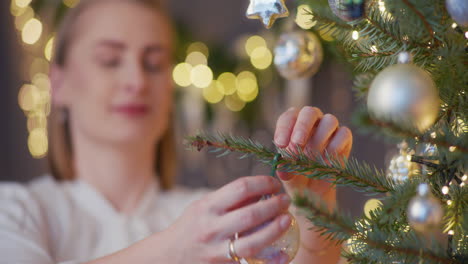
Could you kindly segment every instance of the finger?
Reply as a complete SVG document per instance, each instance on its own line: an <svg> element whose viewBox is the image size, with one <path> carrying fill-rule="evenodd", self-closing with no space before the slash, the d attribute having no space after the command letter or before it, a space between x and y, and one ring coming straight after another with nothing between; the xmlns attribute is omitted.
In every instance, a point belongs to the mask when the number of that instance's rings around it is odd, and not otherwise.
<svg viewBox="0 0 468 264"><path fill-rule="evenodd" d="M291 143L296 146L304 147L316 123L322 118L323 114L318 108L306 106L306 107L302 108L298 115L296 122L294 126L291 138Z"/></svg>
<svg viewBox="0 0 468 264"><path fill-rule="evenodd" d="M273 177L269 176L252 176L248 177L242 177L226 185L214 192L208 195L207 200L208 207L218 214L222 214L240 205L241 204L256 198L258 200L263 195L275 193L279 192L281 188L281 183Z"/></svg>
<svg viewBox="0 0 468 264"><path fill-rule="evenodd" d="M352 141L352 134L349 128L345 127L340 127L336 132L332 138L330 140L326 149L327 152L332 155L340 155L347 151L349 148L350 144Z"/></svg>
<svg viewBox="0 0 468 264"><path fill-rule="evenodd" d="M288 194L282 194L270 198L230 212L221 217L221 218L217 223L216 229L219 230L220 237L231 237L236 233L244 232L262 224L274 218L287 210L290 204L290 200Z"/></svg>
<svg viewBox="0 0 468 264"><path fill-rule="evenodd" d="M290 139L298 114L298 110L294 108L290 108L289 110L280 115L280 116L277 121L274 139L275 144L279 147L282 148L288 146Z"/></svg>
<svg viewBox="0 0 468 264"><path fill-rule="evenodd" d="M317 129L315 131L311 136L305 148L305 152L314 155L317 153L323 153L326 145L331 137L335 132L338 127L339 123L337 119L334 115L329 114L325 114L318 125Z"/></svg>
<svg viewBox="0 0 468 264"><path fill-rule="evenodd" d="M253 257L263 249L271 244L277 240L288 228L292 224L292 220L289 214L283 214L274 219L274 220L263 228L245 237L240 238L234 242L237 255L243 258L248 258Z"/></svg>

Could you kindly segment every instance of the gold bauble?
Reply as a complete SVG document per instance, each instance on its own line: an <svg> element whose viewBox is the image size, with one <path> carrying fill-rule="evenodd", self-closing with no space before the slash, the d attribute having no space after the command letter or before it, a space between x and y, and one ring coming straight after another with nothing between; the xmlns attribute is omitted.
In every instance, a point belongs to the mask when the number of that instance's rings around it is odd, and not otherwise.
<svg viewBox="0 0 468 264"><path fill-rule="evenodd" d="M367 102L369 112L372 117L383 122L390 122L404 129L415 129L421 132L432 126L436 119L439 112L440 102L437 89L429 73L417 66L412 64L396 64L386 68L376 76L371 85L368 93Z"/></svg>
<svg viewBox="0 0 468 264"><path fill-rule="evenodd" d="M323 59L323 51L320 40L312 32L300 31L293 31L281 35L274 49L275 56L274 61L276 67L281 76L287 79L294 79L310 77L318 71Z"/></svg>

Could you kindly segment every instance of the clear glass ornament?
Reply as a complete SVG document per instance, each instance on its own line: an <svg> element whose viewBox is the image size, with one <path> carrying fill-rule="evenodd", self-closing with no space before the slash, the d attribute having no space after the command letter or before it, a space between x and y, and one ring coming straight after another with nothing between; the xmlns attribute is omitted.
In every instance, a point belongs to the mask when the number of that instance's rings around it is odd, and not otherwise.
<svg viewBox="0 0 468 264"><path fill-rule="evenodd" d="M392 158L389 165L387 172L387 176L397 183L405 182L411 177L420 173L420 166L416 163L411 161L411 155L415 153L409 148L407 142L398 143L399 153Z"/></svg>
<svg viewBox="0 0 468 264"><path fill-rule="evenodd" d="M427 183L423 183L418 186L418 193L415 197L410 200L407 210L407 215L408 221L411 227L417 231L421 233L429 233L439 228L442 220L443 215L443 211L442 207L437 199L431 194L429 185Z"/></svg>
<svg viewBox="0 0 468 264"><path fill-rule="evenodd" d="M282 258L287 257L288 259L287 263L291 262L294 258L299 248L300 244L300 236L299 227L295 218L292 214L288 213L291 219L290 227L285 231L281 237L269 246L265 248L254 256L255 257L240 260L242 264L261 264L278 263L278 260ZM240 234L236 234L236 238L247 236L267 226L272 221L268 221L262 225L255 228L246 232ZM269 199L274 196L272 195L262 196L261 200Z"/></svg>

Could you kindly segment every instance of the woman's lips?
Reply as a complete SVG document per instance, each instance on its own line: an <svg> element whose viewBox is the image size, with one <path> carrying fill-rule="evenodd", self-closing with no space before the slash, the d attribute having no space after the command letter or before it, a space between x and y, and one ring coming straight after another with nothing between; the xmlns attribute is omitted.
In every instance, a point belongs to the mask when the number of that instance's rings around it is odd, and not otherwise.
<svg viewBox="0 0 468 264"><path fill-rule="evenodd" d="M149 107L147 105L137 104L127 104L125 105L120 105L113 107L113 110L118 113L121 114L132 117L138 117L146 115L149 111Z"/></svg>

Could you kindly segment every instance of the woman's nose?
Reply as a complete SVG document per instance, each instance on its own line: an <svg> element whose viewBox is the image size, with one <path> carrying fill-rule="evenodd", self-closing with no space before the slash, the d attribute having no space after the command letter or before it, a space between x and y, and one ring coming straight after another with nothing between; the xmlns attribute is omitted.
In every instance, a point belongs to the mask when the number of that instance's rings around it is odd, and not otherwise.
<svg viewBox="0 0 468 264"><path fill-rule="evenodd" d="M146 73L143 67L143 65L140 65L135 63L127 68L127 71L125 79L125 90L132 93L145 93L147 89L147 78Z"/></svg>

